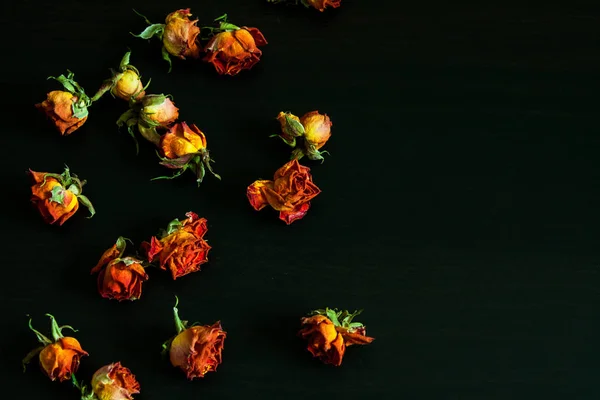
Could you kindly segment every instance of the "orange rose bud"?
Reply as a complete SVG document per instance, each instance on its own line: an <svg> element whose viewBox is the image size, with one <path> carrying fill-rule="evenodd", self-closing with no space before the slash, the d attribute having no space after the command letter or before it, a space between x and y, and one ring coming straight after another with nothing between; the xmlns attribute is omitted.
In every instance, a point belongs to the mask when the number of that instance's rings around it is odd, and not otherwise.
<svg viewBox="0 0 600 400"><path fill-rule="evenodd" d="M163 45L167 52L172 55L184 60L188 57L194 58L198 58L201 50L198 36L200 32L200 28L196 26L198 19L191 21L188 17L192 16L189 8L178 10L169 14L166 18L166 23L162 37Z"/></svg>
<svg viewBox="0 0 600 400"><path fill-rule="evenodd" d="M67 76L61 75L58 77L48 77L56 80L62 84L65 90L50 91L47 95L46 100L36 105L53 123L61 135L65 136L70 134L78 129L84 124L88 117L88 107L92 104L92 100L86 95L84 89L80 87L78 83L73 80L74 75L70 70Z"/></svg>
<svg viewBox="0 0 600 400"><path fill-rule="evenodd" d="M327 153L326 151L320 152L319 149L324 146L331 136L331 128L332 124L330 119L326 114L322 115L317 111L310 111L300 118L288 112L280 112L277 119L280 123L282 133L278 135L271 135L271 137L278 136L287 144L291 147L296 147L297 143L296 138L302 138L301 145L292 152L292 159L300 159L305 155L312 160L319 160L324 161L323 154Z"/></svg>
<svg viewBox="0 0 600 400"><path fill-rule="evenodd" d="M138 101L134 101L130 103L130 109L121 115L116 124L120 127L126 125L129 133L135 141L137 151L139 152L139 147L135 135L134 128L137 127L138 131L145 139L158 146L160 141L160 135L157 130L160 129L167 129L179 118L179 110L168 96L163 94L158 95L154 94L145 95L145 96Z"/></svg>
<svg viewBox="0 0 600 400"><path fill-rule="evenodd" d="M190 327L187 326L187 321L182 321L179 317L177 308L178 300L176 297L176 303L173 309L177 333L175 337L168 340L163 346L163 352L169 352L171 364L185 372L188 379L203 378L207 372L216 372L218 365L222 363L222 352L226 335L219 321L211 325L198 325L194 324Z"/></svg>
<svg viewBox="0 0 600 400"><path fill-rule="evenodd" d="M326 308L326 309L313 311L309 317L302 318L302 328L299 332L299 336L308 341L308 349L314 357L317 357L326 364L331 364L337 366L341 365L347 347L356 344L368 344L372 342L374 338L366 336L366 327L361 323L351 321L362 312L360 310L353 313Z"/></svg>
<svg viewBox="0 0 600 400"><path fill-rule="evenodd" d="M207 220L203 218L199 218L197 214L192 212L188 212L184 220L175 219L169 223L167 230L162 233L159 238L152 237L150 243L144 242L142 246L146 253L149 262L158 261L160 268L164 270L170 270L174 280L180 277L200 270L200 266L208 261L208 253L211 248L203 238L207 230Z"/></svg>
<svg viewBox="0 0 600 400"><path fill-rule="evenodd" d="M95 210L87 197L82 194L83 187L87 182L80 180L75 174L71 174L67 166L62 174L39 172L29 170L29 175L33 178L34 184L31 188L32 193L31 202L35 205L45 221L50 224L56 223L60 226L77 212L80 203L87 207L90 213L89 219L95 214Z"/></svg>
<svg viewBox="0 0 600 400"><path fill-rule="evenodd" d="M52 340L33 328L31 324L31 318L29 321L29 327L36 335L42 346L31 351L23 360L24 371L26 366L35 356L39 354L39 363L42 370L52 381L58 380L61 382L71 379L72 374L76 372L79 366L81 357L89 355L81 347L80 343L74 337L66 337L62 334L62 330L67 328L75 331L71 326L59 326L52 315L46 314L51 320L51 326Z"/></svg>
<svg viewBox="0 0 600 400"><path fill-rule="evenodd" d="M116 362L105 366L96 371L92 377L91 385L92 389L91 393L86 393L86 387L80 388L82 391L82 400L132 400L134 394L140 393L140 385L131 371L127 368L122 366L120 362Z"/></svg>
<svg viewBox="0 0 600 400"><path fill-rule="evenodd" d="M207 28L212 30L213 36L205 48L206 56L203 61L212 63L218 73L222 75L237 75L240 71L251 69L255 64L259 62L262 52L258 47L266 45L267 41L263 35L257 28L249 27L239 27L227 22L226 14L214 21L219 22L219 28Z"/></svg>
<svg viewBox="0 0 600 400"><path fill-rule="evenodd" d="M196 174L198 184L201 183L205 175L205 166L216 178L221 179L221 177L212 170L211 162L213 162L208 151L206 138L204 133L194 124L188 126L187 122L180 122L173 125L168 132L161 137L159 145L163 154L160 164L168 168L179 170L172 177L160 177L154 179L171 179L180 176L185 170L190 169Z"/></svg>
<svg viewBox="0 0 600 400"><path fill-rule="evenodd" d="M102 297L110 299L115 299L119 301L126 300L136 300L141 297L142 289L142 284L150 278L146 273L143 265L143 261L133 257L123 257L126 246L126 238L119 237L114 245L109 249L105 251L97 265L92 269L91 274L98 273L98 290Z"/></svg>
<svg viewBox="0 0 600 400"><path fill-rule="evenodd" d="M133 36L145 39L149 39L155 36L161 40L163 44L162 51L162 58L169 63L169 73L171 70L172 63L169 55L177 57L183 60L187 57L198 58L201 50L199 38L200 28L196 25L198 20L190 20L191 13L189 8L178 10L168 14L165 20L165 24L153 24L145 17L137 12L149 25L146 29L139 34Z"/></svg>
<svg viewBox="0 0 600 400"><path fill-rule="evenodd" d="M299 1L301 3L306 7L309 8L314 8L322 12L329 6L329 7L333 8L337 8L341 6L341 0L267 0L267 2L274 3L281 3L285 2L294 1L297 5Z"/></svg>
<svg viewBox="0 0 600 400"><path fill-rule="evenodd" d="M295 221L304 217L310 207L310 201L322 191L313 183L309 167L301 166L295 158L276 171L273 180L257 180L247 188L247 196L250 203L253 208L258 211L268 205L280 212L279 218L288 225Z"/></svg>

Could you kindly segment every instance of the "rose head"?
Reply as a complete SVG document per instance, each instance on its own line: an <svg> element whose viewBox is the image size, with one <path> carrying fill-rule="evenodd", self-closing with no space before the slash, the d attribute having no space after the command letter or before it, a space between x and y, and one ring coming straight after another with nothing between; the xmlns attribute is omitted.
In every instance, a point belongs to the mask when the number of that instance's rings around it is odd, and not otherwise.
<svg viewBox="0 0 600 400"><path fill-rule="evenodd" d="M98 290L102 297L120 301L125 300L136 300L141 297L142 289L142 284L149 279L142 264L142 261L133 257L123 257L126 246L126 239L120 236L116 243L109 249L105 251L97 265L92 269L91 274L98 273Z"/></svg>
<svg viewBox="0 0 600 400"><path fill-rule="evenodd" d="M216 322L211 326L194 326L185 330L177 335L172 341L169 353L171 362L174 367L178 367L186 373L188 379L201 378L208 372L214 372L222 361L221 354L226 334L222 329L220 322Z"/></svg>
<svg viewBox="0 0 600 400"><path fill-rule="evenodd" d="M312 111L301 117L300 121L304 127L305 130L304 137L306 141L317 149L319 149L327 142L331 135L331 128L332 124L329 117L325 114L323 115L316 111Z"/></svg>
<svg viewBox="0 0 600 400"><path fill-rule="evenodd" d="M53 123L61 134L62 135L68 135L80 128L87 120L87 114L81 117L76 117L73 110L74 106L79 102L79 98L72 94L66 91L56 91L52 91L47 94L47 99L35 106L46 114L46 115Z"/></svg>
<svg viewBox="0 0 600 400"><path fill-rule="evenodd" d="M208 261L208 253L211 248L203 238L207 230L207 223L206 219L197 217L199 216L192 212L188 212L185 220L172 220L168 227L168 230L163 233L160 238L152 237L150 243L146 242L142 245L147 253L148 261L151 262L158 261L160 268L164 270L170 270L174 280L180 277L196 271L200 271L200 266Z"/></svg>
<svg viewBox="0 0 600 400"><path fill-rule="evenodd" d="M193 124L189 126L184 122L180 122L173 125L170 129L161 139L161 148L165 157L170 159L174 159L191 154L199 153L201 150L206 149L206 138L203 132L201 131Z"/></svg>
<svg viewBox="0 0 600 400"><path fill-rule="evenodd" d="M122 99L128 101L134 96L137 101L143 98L145 94L143 85L139 75L134 69L128 69L122 73L111 90L111 92L114 96Z"/></svg>
<svg viewBox="0 0 600 400"><path fill-rule="evenodd" d="M313 316L302 318L302 328L299 333L299 336L308 341L308 349L313 356L318 358L325 363L340 366L347 347L356 344L367 344L372 342L374 338L365 336L366 331L364 325L351 320L361 312L350 313L346 311L340 312L336 310L327 309L313 311Z"/></svg>
<svg viewBox="0 0 600 400"><path fill-rule="evenodd" d="M333 8L337 8L341 6L341 0L302 0L303 3L308 7L312 7L322 12L329 6L329 7Z"/></svg>
<svg viewBox="0 0 600 400"><path fill-rule="evenodd" d="M40 172L29 170L29 174L32 178L34 183L31 189L32 193L31 202L35 205L45 221L50 224L56 223L60 226L78 211L80 202L90 210L91 216L95 213L93 207L87 198L81 194L83 186L85 182L78 179L76 175L71 175L67 167L62 175L52 173Z"/></svg>
<svg viewBox="0 0 600 400"><path fill-rule="evenodd" d="M226 15L216 20L221 20L219 29L214 29L216 33L205 47L206 56L203 60L213 64L217 72L222 75L235 75L244 70L251 69L255 64L259 62L262 52L258 47L266 45L267 42L262 33L257 28L249 27L239 27L226 22Z"/></svg>
<svg viewBox="0 0 600 400"><path fill-rule="evenodd" d="M310 201L322 191L313 183L309 168L301 165L294 159L277 170L272 181L268 180L258 180L248 187L247 192L247 196L252 207L258 211L268 205L280 212L279 218L288 225L295 221L304 217L310 207Z"/></svg>
<svg viewBox="0 0 600 400"><path fill-rule="evenodd" d="M87 119L88 115L88 107L92 104L92 100L87 96L84 90L74 79L74 74L69 70L67 76L63 75L56 77L48 77L61 83L64 89L60 91L52 91L47 94L47 99L41 103L36 104L36 108L45 113L62 135L69 135L83 125Z"/></svg>
<svg viewBox="0 0 600 400"><path fill-rule="evenodd" d="M116 362L101 368L94 373L91 384L93 393L97 400L133 400L133 394L140 394L140 385L134 376L128 368L122 366L120 362Z"/></svg>
<svg viewBox="0 0 600 400"><path fill-rule="evenodd" d="M206 325L202 326L195 323L188 327L188 321L183 321L179 318L177 306L179 301L176 296L176 303L173 309L177 335L163 344L164 353L168 351L171 364L185 372L188 379L203 378L207 372L215 372L222 361L222 353L226 336L219 321L211 325Z"/></svg>
<svg viewBox="0 0 600 400"><path fill-rule="evenodd" d="M286 112L280 112L276 119L280 124L282 133L278 135L272 135L274 136L278 136L287 144L292 147L296 147L296 138L304 135L304 128L299 119L296 115Z"/></svg>
<svg viewBox="0 0 600 400"><path fill-rule="evenodd" d="M192 15L189 8L187 9L181 9L171 13L166 17L164 29L162 37L163 45L168 53L181 59L185 59L187 57L198 58L201 50L198 37L200 32L200 28L196 26L198 20L192 21L188 18Z"/></svg>
<svg viewBox="0 0 600 400"><path fill-rule="evenodd" d="M52 381L58 380L61 382L71 379L72 374L76 372L79 366L81 357L89 355L82 349L78 340L72 337L66 337L62 334L62 330L67 328L73 330L70 326L65 326L59 327L52 315L47 314L51 320L52 340L34 329L31 324L31 318L29 321L29 327L36 335L39 341L42 345L28 354L23 361L23 366L30 362L39 352L39 363L42 370Z"/></svg>
<svg viewBox="0 0 600 400"><path fill-rule="evenodd" d="M178 119L179 115L178 109L171 99L166 96L161 94L162 95L146 95L141 101L142 105L141 114L141 119L151 126L168 127Z"/></svg>

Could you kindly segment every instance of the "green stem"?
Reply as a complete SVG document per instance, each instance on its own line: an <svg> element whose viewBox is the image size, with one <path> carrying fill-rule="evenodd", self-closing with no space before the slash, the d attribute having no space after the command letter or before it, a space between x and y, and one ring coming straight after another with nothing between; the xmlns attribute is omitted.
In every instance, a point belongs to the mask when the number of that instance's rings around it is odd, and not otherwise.
<svg viewBox="0 0 600 400"><path fill-rule="evenodd" d="M178 303L178 298L176 295L176 303L174 307L173 308L175 324L177 333L179 334L180 333L186 329L186 325L184 321L181 320L178 314L178 307L177 309Z"/></svg>

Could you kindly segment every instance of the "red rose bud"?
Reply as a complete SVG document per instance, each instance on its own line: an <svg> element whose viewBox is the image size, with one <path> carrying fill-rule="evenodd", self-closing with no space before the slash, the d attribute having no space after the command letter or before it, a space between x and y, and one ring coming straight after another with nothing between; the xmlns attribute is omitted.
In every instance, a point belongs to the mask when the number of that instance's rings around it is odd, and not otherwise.
<svg viewBox="0 0 600 400"><path fill-rule="evenodd" d="M213 36L205 48L206 56L203 61L212 63L218 73L222 75L237 75L240 71L251 69L255 64L259 62L262 52L258 47L266 45L267 41L262 34L257 28L249 27L239 27L227 22L226 14L214 21L219 22L219 28L205 28L211 30Z"/></svg>
<svg viewBox="0 0 600 400"><path fill-rule="evenodd" d="M347 347L357 344L368 344L372 342L374 338L366 336L366 327L362 324L351 320L362 312L358 311L352 313L327 308L323 310L316 310L311 313L309 317L302 318L302 328L299 332L299 336L308 341L308 350L315 357L317 357L326 364L331 364L337 366L341 365Z"/></svg>
<svg viewBox="0 0 600 400"><path fill-rule="evenodd" d="M31 188L32 193L31 202L35 205L45 221L50 224L55 224L61 225L77 212L80 203L87 207L90 213L89 219L95 214L95 210L88 198L82 194L83 187L87 181L81 180L66 167L64 172L60 174L33 171L29 169L29 175L33 178L34 184Z"/></svg>
<svg viewBox="0 0 600 400"><path fill-rule="evenodd" d="M185 372L188 379L203 378L207 372L216 372L218 365L222 363L222 352L226 335L219 321L211 325L200 325L194 324L189 328L187 321L183 321L179 318L177 309L178 301L176 296L176 303L173 309L177 335L163 344L163 352L169 352L171 364Z"/></svg>
<svg viewBox="0 0 600 400"><path fill-rule="evenodd" d="M143 261L133 257L122 257L125 251L127 238L119 237L114 245L109 249L105 251L97 265L92 269L91 274L98 273L98 290L102 297L110 299L115 299L119 301L126 300L136 300L140 298L142 291L142 284L150 278L146 273L143 265Z"/></svg>
<svg viewBox="0 0 600 400"><path fill-rule="evenodd" d="M189 20L192 15L189 8L177 10L171 13L165 18L165 24L152 24L147 18L140 14L149 25L145 30L138 35L133 35L145 39L149 39L155 36L159 38L163 43L162 54L163 58L169 63L169 73L171 69L171 64L170 55L177 57L184 60L188 57L193 58L198 58L201 50L199 38L200 28L196 25L198 20Z"/></svg>
<svg viewBox="0 0 600 400"><path fill-rule="evenodd" d="M322 191L313 183L309 168L301 165L294 159L276 171L273 180L257 180L247 188L247 196L250 203L253 208L258 211L269 205L280 213L278 217L288 225L295 221L304 217L310 207L310 201Z"/></svg>
<svg viewBox="0 0 600 400"><path fill-rule="evenodd" d="M67 76L61 75L58 77L48 77L58 81L63 85L64 90L48 92L46 100L36 105L53 123L61 135L65 136L70 134L78 129L84 124L88 117L88 107L92 105L92 100L86 95L84 90L78 83L73 80L74 74L69 70Z"/></svg>
<svg viewBox="0 0 600 400"><path fill-rule="evenodd" d="M163 231L159 237L152 237L150 243L144 242L142 245L146 253L149 262L158 261L160 268L164 270L170 270L174 280L180 277L200 270L200 266L208 261L208 253L211 248L203 238L207 230L207 220L192 212L188 212L185 220L180 220L176 219L170 222L166 231Z"/></svg>
<svg viewBox="0 0 600 400"><path fill-rule="evenodd" d="M162 94L158 95L154 94L144 96L141 100L130 103L130 109L121 115L116 124L120 127L126 124L129 133L135 141L137 151L139 152L139 147L135 135L134 128L137 127L138 131L145 139L158 146L160 142L160 135L157 130L160 129L167 129L179 118L179 110L172 101L169 96Z"/></svg>
<svg viewBox="0 0 600 400"><path fill-rule="evenodd" d="M308 8L314 8L322 12L329 6L329 7L333 8L337 8L341 6L341 0L267 0L267 2L274 3L280 3L289 2L293 1L297 5L299 2Z"/></svg>
<svg viewBox="0 0 600 400"><path fill-rule="evenodd" d="M105 366L96 371L92 378L91 387L91 391L85 386L80 384L74 379L73 384L80 389L82 394L81 400L132 400L134 394L140 393L140 385L131 371L127 368L122 366L120 362L116 362Z"/></svg>
<svg viewBox="0 0 600 400"><path fill-rule="evenodd" d="M42 345L29 353L23 360L23 369L37 355L39 355L39 363L42 370L52 381L58 380L61 382L71 379L72 374L76 372L79 366L80 358L89 354L81 348L80 344L74 337L66 337L62 334L62 330L67 328L77 332L71 326L59 326L52 315L46 314L51 320L51 328L52 340L33 328L31 324L31 318L29 321L29 327L36 335L38 340Z"/></svg>
<svg viewBox="0 0 600 400"><path fill-rule="evenodd" d="M207 147L207 142L204 133L193 124L189 126L184 122L180 122L173 125L166 134L161 137L159 145L163 154L160 164L169 168L179 170L170 177L159 177L153 179L172 179L181 175L185 170L189 169L194 171L199 186L205 175L205 167L213 175L220 180L222 178L212 170L211 162L215 162L210 157Z"/></svg>

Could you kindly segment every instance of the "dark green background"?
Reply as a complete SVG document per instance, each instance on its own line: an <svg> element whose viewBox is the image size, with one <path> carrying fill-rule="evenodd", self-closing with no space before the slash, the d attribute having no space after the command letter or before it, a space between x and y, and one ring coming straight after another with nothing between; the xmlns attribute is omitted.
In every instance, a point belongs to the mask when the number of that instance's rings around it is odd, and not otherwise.
<svg viewBox="0 0 600 400"><path fill-rule="evenodd" d="M261 0L223 0L196 2L121 1L96 4L76 1L3 3L3 70L0 80L4 108L2 152L3 220L0 378L20 399L76 399L78 393L67 384L51 383L33 363L24 375L19 361L37 343L24 314L31 314L36 328L48 331L47 311L80 330L76 335L91 356L83 359L77 378L87 381L98 367L119 360L137 375L143 390L138 399L205 398L346 399L594 399L598 397L600 313L599 223L600 179L598 119L600 12L576 7L532 9L503 5L471 6L344 0L342 8L321 13L299 7L273 6ZM152 82L148 92L172 94L184 120L204 130L222 182L207 177L199 190L190 174L173 181L149 182L164 173L151 146L144 143L138 157L131 138L114 124L127 105L108 96L92 106L87 124L69 137L61 137L33 106L59 85L45 78L71 69L79 83L91 94L130 47L132 63ZM124 304L100 298L89 270L120 234L140 243L190 209L209 220L210 261L201 272L173 281L168 274L153 269L140 301ZM171 75L160 57L160 42L132 38L146 24L130 10L134 7L156 23L177 8L190 7L202 26L226 12L234 24L260 27L268 41L261 63L236 77L222 77L202 61L175 61ZM270 134L278 133L277 112L284 110L299 114L316 109L329 114L334 124L325 164L305 161L321 190L306 218L286 227L273 210L252 211L244 190L254 179L267 179L289 158L289 148ZM360 319L377 340L370 346L350 348L340 369L313 360L296 334L302 314L324 306L366 309ZM175 333L170 311L177 293L183 318L208 324L220 319L228 335L219 371L192 383L160 356L160 344ZM45 225L29 203L27 169L60 172L64 163L90 183L83 189L99 213L89 221L83 209L62 227Z"/></svg>

